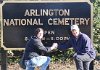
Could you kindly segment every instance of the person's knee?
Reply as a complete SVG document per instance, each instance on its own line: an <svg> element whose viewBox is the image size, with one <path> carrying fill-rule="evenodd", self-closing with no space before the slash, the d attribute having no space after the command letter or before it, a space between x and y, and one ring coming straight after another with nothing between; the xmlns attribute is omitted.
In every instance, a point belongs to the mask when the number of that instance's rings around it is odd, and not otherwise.
<svg viewBox="0 0 100 70"><path fill-rule="evenodd" d="M47 59L46 63L48 63L49 64L51 60L50 56L49 58L48 56Z"/></svg>
<svg viewBox="0 0 100 70"><path fill-rule="evenodd" d="M48 59L46 60L51 61L51 58L49 57L46 58Z"/></svg>
<svg viewBox="0 0 100 70"><path fill-rule="evenodd" d="M79 61L83 61L79 58L81 57L75 56L74 55L74 60Z"/></svg>

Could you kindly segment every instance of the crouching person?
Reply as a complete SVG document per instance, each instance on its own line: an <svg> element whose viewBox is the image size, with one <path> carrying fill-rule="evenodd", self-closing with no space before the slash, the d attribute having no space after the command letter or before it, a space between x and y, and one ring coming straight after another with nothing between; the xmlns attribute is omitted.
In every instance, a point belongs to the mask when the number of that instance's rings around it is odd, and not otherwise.
<svg viewBox="0 0 100 70"><path fill-rule="evenodd" d="M74 56L73 56L75 61L77 70L91 70L89 68L91 61L95 59L96 55L96 53L90 38L88 37L89 36L83 33L82 34L78 26L76 25L72 25L71 28L72 35L69 39L68 41L63 44L59 45L58 49L61 50L65 50L71 47L73 48L75 52Z"/></svg>
<svg viewBox="0 0 100 70"><path fill-rule="evenodd" d="M37 28L34 32L34 36L32 36L30 40L27 42L24 55L23 59L25 60L26 70L34 70L35 68L35 67L39 66L40 68L40 70L46 70L50 62L50 57L41 55L44 53L46 53L52 51L52 50L57 48L57 43L52 43L54 44L50 47L45 47L42 42L41 40L43 37L44 32L42 28Z"/></svg>

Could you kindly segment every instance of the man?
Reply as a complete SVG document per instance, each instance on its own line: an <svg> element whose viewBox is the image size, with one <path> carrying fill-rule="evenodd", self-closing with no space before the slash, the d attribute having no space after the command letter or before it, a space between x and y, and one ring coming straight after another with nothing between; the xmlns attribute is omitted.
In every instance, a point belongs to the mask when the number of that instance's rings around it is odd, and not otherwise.
<svg viewBox="0 0 100 70"><path fill-rule="evenodd" d="M89 37L85 34L80 32L80 30L78 26L76 25L72 25L71 28L72 35L68 41L68 42L65 43L59 46L59 47L57 48L61 50L62 48L62 50L65 49L72 47L73 47L73 48L75 51L74 57L73 55L75 61L77 70L89 70L89 66L92 60L95 59L96 54L91 41Z"/></svg>
<svg viewBox="0 0 100 70"><path fill-rule="evenodd" d="M56 48L57 47L57 43L52 43L54 44L50 47L45 47L41 41L42 37L43 39L43 33L44 35L43 31L44 32L42 28L37 28L34 33L34 35L35 36L31 37L31 39L27 42L25 50L24 57L26 68L26 70L35 70L33 69L37 66L40 66L41 70L46 70L48 65L49 65L50 61L50 57L46 56L42 56L42 53L49 52Z"/></svg>

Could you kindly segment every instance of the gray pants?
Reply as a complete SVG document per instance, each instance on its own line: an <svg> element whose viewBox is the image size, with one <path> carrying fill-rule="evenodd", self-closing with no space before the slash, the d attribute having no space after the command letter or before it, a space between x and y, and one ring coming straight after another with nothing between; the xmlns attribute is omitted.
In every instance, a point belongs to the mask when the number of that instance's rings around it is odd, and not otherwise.
<svg viewBox="0 0 100 70"><path fill-rule="evenodd" d="M89 70L89 68L90 64L93 59L94 58L91 58L87 53L83 55L80 55L76 54L75 53L74 58L76 65L77 70Z"/></svg>

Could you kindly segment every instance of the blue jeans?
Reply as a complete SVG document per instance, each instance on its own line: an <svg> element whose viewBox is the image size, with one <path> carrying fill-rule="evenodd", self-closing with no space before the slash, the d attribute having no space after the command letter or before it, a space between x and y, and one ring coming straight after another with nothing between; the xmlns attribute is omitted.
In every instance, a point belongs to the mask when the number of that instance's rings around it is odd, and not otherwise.
<svg viewBox="0 0 100 70"><path fill-rule="evenodd" d="M87 53L83 55L76 55L78 54L74 55L74 58L76 65L77 70L89 70L89 68L90 64L93 59L94 58L91 58Z"/></svg>
<svg viewBox="0 0 100 70"><path fill-rule="evenodd" d="M35 68L35 67L39 66L40 68L40 70L46 70L50 62L50 57L44 56L37 56L39 57L35 57L25 62L26 66L26 70L34 70Z"/></svg>

